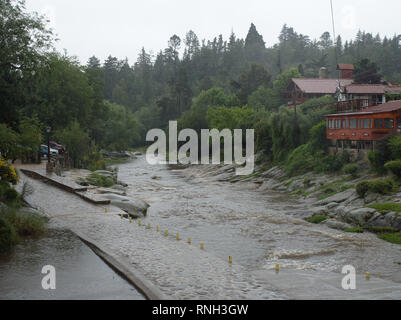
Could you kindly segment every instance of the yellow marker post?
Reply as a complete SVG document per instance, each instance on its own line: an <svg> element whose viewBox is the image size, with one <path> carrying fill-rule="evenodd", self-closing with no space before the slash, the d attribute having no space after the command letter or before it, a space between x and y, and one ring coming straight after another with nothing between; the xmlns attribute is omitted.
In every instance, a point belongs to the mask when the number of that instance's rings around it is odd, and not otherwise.
<svg viewBox="0 0 401 320"><path fill-rule="evenodd" d="M157 226L156 229L157 232L159 232L159 226Z"/></svg>
<svg viewBox="0 0 401 320"><path fill-rule="evenodd" d="M200 247L203 251L204 248L204 242L201 242Z"/></svg>
<svg viewBox="0 0 401 320"><path fill-rule="evenodd" d="M151 224L149 222L148 227L149 230L151 228Z"/></svg>
<svg viewBox="0 0 401 320"><path fill-rule="evenodd" d="M176 237L177 241L180 240L179 233L177 233Z"/></svg>
<svg viewBox="0 0 401 320"><path fill-rule="evenodd" d="M234 261L233 260L232 256L229 256L229 262L230 264Z"/></svg>
<svg viewBox="0 0 401 320"><path fill-rule="evenodd" d="M141 226L141 220L139 220L138 223L139 226Z"/></svg>
<svg viewBox="0 0 401 320"><path fill-rule="evenodd" d="M120 213L120 218L123 219L123 215L121 214Z"/></svg>
<svg viewBox="0 0 401 320"><path fill-rule="evenodd" d="M165 235L167 238L168 234L168 230L165 231Z"/></svg>
<svg viewBox="0 0 401 320"><path fill-rule="evenodd" d="M278 264L276 264L275 267L276 272L278 273L280 269L280 265Z"/></svg>
<svg viewBox="0 0 401 320"><path fill-rule="evenodd" d="M130 217L129 220L130 223L132 223L132 217Z"/></svg>
<svg viewBox="0 0 401 320"><path fill-rule="evenodd" d="M105 208L105 212L107 215L108 210L109 209Z"/></svg>
<svg viewBox="0 0 401 320"><path fill-rule="evenodd" d="M366 280L370 280L370 276L371 276L369 272L367 272L366 275Z"/></svg>
<svg viewBox="0 0 401 320"><path fill-rule="evenodd" d="M191 244L191 238L189 236L188 240L188 244Z"/></svg>

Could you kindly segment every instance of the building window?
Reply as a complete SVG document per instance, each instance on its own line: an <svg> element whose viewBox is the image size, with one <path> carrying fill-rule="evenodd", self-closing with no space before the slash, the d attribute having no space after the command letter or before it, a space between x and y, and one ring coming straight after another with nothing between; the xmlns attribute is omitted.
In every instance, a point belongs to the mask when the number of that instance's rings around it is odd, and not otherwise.
<svg viewBox="0 0 401 320"><path fill-rule="evenodd" d="M356 129L357 125L357 123L356 119L350 119L350 128L352 129Z"/></svg>
<svg viewBox="0 0 401 320"><path fill-rule="evenodd" d="M374 122L374 127L377 128L383 128L383 119L375 119Z"/></svg>
<svg viewBox="0 0 401 320"><path fill-rule="evenodd" d="M400 129L401 129L401 117L398 117L397 120L397 128Z"/></svg>
<svg viewBox="0 0 401 320"><path fill-rule="evenodd" d="M365 119L363 120L364 124L364 128L366 129L370 129L370 119Z"/></svg>
<svg viewBox="0 0 401 320"><path fill-rule="evenodd" d="M394 127L394 119L390 118L386 118L385 120L384 118L384 124L385 128L389 129L393 129Z"/></svg>
<svg viewBox="0 0 401 320"><path fill-rule="evenodd" d="M343 129L347 129L348 127L348 120L343 120L342 123L342 127Z"/></svg>
<svg viewBox="0 0 401 320"><path fill-rule="evenodd" d="M341 120L336 120L336 129L341 129Z"/></svg>

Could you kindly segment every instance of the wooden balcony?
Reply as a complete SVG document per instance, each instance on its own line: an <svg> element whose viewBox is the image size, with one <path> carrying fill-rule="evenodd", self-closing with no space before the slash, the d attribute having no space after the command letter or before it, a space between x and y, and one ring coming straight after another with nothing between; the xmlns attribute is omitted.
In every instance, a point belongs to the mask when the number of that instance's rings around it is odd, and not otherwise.
<svg viewBox="0 0 401 320"><path fill-rule="evenodd" d="M343 101L335 103L335 108L336 106L337 113L342 113L359 112L368 107L374 106L378 105L377 101L375 101L371 99L354 99L356 100Z"/></svg>

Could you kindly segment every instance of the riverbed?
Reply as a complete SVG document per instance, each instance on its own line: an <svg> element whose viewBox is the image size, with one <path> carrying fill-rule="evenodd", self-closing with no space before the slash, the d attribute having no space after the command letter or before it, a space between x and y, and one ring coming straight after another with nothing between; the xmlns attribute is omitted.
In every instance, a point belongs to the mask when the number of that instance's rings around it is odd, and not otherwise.
<svg viewBox="0 0 401 320"><path fill-rule="evenodd" d="M179 299L287 299L296 298L339 299L384 298L401 299L401 247L382 241L372 234L353 234L330 229L326 226L310 224L302 219L310 212L310 205L297 198L281 193L258 191L258 184L242 182L234 184L220 181L214 176L212 167L193 166L184 170L172 169L165 165L150 166L143 157L118 166L120 180L128 184L127 195L147 201L151 205L146 218L132 223L116 214L112 205L105 208L84 202L78 197L27 177L22 178L33 186L36 192L27 199L64 227L81 232L117 254L120 259L138 270L168 298ZM373 279L360 285L363 289L344 295L341 286L341 271L344 265L354 265L360 279L369 271ZM276 264L280 264L280 274L274 271ZM233 257L233 263L228 263L229 256ZM192 244L186 243L189 236ZM312 296L311 285L312 281L314 287ZM205 248L199 248L202 241ZM180 241L176 238L178 232Z"/></svg>

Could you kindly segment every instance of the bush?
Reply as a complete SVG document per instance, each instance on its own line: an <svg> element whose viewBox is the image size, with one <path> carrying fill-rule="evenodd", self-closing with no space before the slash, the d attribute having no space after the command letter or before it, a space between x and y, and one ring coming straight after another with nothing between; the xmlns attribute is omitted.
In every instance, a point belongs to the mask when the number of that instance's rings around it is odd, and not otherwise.
<svg viewBox="0 0 401 320"><path fill-rule="evenodd" d="M290 176L299 175L307 172L312 171L315 166L315 158L312 151L310 144L306 144L300 146L291 153L286 162L285 170Z"/></svg>
<svg viewBox="0 0 401 320"><path fill-rule="evenodd" d="M9 251L14 245L18 243L18 237L14 227L11 224L8 220L1 216L0 217L0 253L3 253Z"/></svg>
<svg viewBox="0 0 401 320"><path fill-rule="evenodd" d="M395 161L391 161L386 163L384 167L385 169L390 171L391 172L396 176L399 178L401 178L401 160L397 160Z"/></svg>
<svg viewBox="0 0 401 320"><path fill-rule="evenodd" d="M322 215L318 215L316 216L310 217L305 220L309 222L311 223L318 224L319 224L324 221L327 220L327 217Z"/></svg>
<svg viewBox="0 0 401 320"><path fill-rule="evenodd" d="M388 146L391 152L391 155L393 159L400 159L401 157L401 136L398 135L396 136L391 137L388 143Z"/></svg>
<svg viewBox="0 0 401 320"><path fill-rule="evenodd" d="M383 180L368 181L364 181L357 184L356 189L357 193L361 198L365 197L365 196L368 191L384 195L389 193L393 190L394 186L393 180L389 179L381 179Z"/></svg>
<svg viewBox="0 0 401 320"><path fill-rule="evenodd" d="M343 163L339 157L335 155L329 155L320 160L316 168L317 173L318 172L329 173L333 173L337 172L341 170L343 166Z"/></svg>
<svg viewBox="0 0 401 320"><path fill-rule="evenodd" d="M367 181L362 181L356 185L356 191L358 195L362 198L364 198L366 194L369 190L369 182Z"/></svg>
<svg viewBox="0 0 401 320"><path fill-rule="evenodd" d="M383 195L388 193L392 191L393 187L393 183L391 179L384 179L382 180L377 180L369 182L369 191L370 191L374 193L382 194Z"/></svg>
<svg viewBox="0 0 401 320"><path fill-rule="evenodd" d="M345 174L349 174L350 175L354 178L356 178L358 175L359 166L355 163L351 163L344 166L343 171Z"/></svg>
<svg viewBox="0 0 401 320"><path fill-rule="evenodd" d="M46 219L45 218L35 214L21 211L16 212L15 210L10 210L8 215L8 219L15 229L19 236L23 237L30 236L36 236L41 234L44 232Z"/></svg>
<svg viewBox="0 0 401 320"><path fill-rule="evenodd" d="M114 185L114 180L109 177L104 176L93 173L87 178L87 182L92 185L100 187L110 187Z"/></svg>

